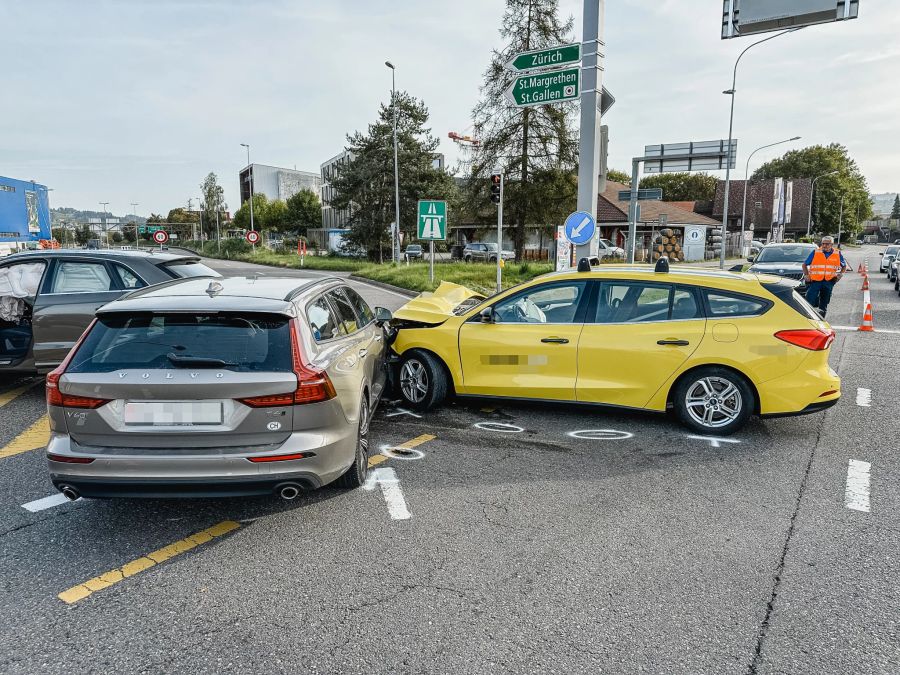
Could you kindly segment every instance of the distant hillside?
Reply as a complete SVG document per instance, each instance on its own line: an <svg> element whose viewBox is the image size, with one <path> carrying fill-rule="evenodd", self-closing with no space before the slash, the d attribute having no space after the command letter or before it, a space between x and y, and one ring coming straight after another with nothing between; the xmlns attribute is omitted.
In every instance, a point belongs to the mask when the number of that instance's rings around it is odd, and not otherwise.
<svg viewBox="0 0 900 675"><path fill-rule="evenodd" d="M68 207L62 207L58 208L51 208L51 218L53 226L60 226L63 222L76 224L87 223L90 218L103 218L105 214L100 211L84 211ZM138 216L132 217L110 213L105 216L114 219L118 218L120 222L135 222L139 225L144 225L147 218Z"/></svg>

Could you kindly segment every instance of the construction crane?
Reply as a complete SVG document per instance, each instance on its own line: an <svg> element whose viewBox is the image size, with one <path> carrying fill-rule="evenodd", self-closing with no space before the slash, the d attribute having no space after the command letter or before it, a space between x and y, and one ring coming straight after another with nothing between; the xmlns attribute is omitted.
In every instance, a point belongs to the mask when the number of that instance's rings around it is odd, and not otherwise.
<svg viewBox="0 0 900 675"><path fill-rule="evenodd" d="M480 141L472 136L468 135L464 135L454 131L451 131L447 134L449 138L459 145L465 147L477 147L480 145Z"/></svg>
<svg viewBox="0 0 900 675"><path fill-rule="evenodd" d="M459 146L460 150L459 159L460 168L466 175L470 172L474 153L480 146L480 140L466 133L473 127L469 126L462 134L454 131L448 132L448 137Z"/></svg>

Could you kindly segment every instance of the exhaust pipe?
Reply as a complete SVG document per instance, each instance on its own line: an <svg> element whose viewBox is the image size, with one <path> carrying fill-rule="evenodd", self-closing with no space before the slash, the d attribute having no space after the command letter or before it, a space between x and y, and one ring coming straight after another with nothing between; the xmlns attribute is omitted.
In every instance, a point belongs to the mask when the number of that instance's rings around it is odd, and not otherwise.
<svg viewBox="0 0 900 675"><path fill-rule="evenodd" d="M295 485L289 484L281 487L278 493L281 498L286 501L291 501L297 498L300 493L300 489Z"/></svg>
<svg viewBox="0 0 900 675"><path fill-rule="evenodd" d="M60 492L70 501L75 501L79 499L80 495L76 489L68 485L63 485L59 487Z"/></svg>

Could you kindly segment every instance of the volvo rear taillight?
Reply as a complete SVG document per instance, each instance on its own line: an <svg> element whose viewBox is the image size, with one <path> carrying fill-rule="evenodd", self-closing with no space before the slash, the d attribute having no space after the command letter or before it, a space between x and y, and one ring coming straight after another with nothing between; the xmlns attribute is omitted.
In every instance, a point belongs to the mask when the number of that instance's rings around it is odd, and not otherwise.
<svg viewBox="0 0 900 675"><path fill-rule="evenodd" d="M800 330L790 330L780 331L775 334L775 337L791 344L813 351L822 351L827 350L835 339L835 334L833 330L810 329L802 329Z"/></svg>
<svg viewBox="0 0 900 675"><path fill-rule="evenodd" d="M61 364L46 376L46 401L48 405L75 408L95 409L109 402L108 399L68 395L59 390L59 381L84 340L96 323L96 319L94 319L69 352Z"/></svg>
<svg viewBox="0 0 900 675"><path fill-rule="evenodd" d="M241 403L253 407L275 407L320 402L334 398L336 394L334 387L325 371L314 367L307 364L300 343L296 325L292 325L290 331L292 355L292 369L297 378L297 387L293 392L282 394L268 395L239 399Z"/></svg>

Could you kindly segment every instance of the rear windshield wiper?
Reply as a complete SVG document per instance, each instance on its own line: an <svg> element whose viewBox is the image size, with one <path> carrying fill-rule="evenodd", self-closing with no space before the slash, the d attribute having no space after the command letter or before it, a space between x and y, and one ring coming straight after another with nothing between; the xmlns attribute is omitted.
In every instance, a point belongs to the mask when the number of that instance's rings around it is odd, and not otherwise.
<svg viewBox="0 0 900 675"><path fill-rule="evenodd" d="M178 367L193 367L210 368L235 366L239 364L212 357L198 357L187 355L178 355L170 352L167 357L172 364Z"/></svg>

